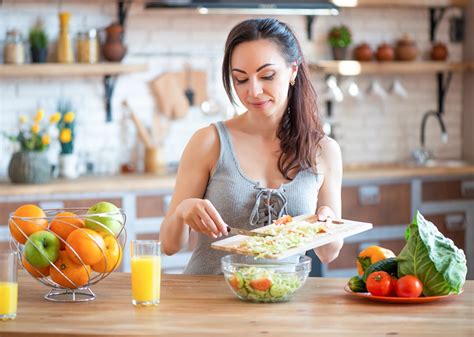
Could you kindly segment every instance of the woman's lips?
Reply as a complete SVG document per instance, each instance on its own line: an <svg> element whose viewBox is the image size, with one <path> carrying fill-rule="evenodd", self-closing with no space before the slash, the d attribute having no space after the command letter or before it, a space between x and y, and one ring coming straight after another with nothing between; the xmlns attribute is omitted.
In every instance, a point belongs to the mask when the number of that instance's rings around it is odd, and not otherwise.
<svg viewBox="0 0 474 337"><path fill-rule="evenodd" d="M251 102L249 103L253 106L259 108L265 107L269 101L268 99L267 101Z"/></svg>

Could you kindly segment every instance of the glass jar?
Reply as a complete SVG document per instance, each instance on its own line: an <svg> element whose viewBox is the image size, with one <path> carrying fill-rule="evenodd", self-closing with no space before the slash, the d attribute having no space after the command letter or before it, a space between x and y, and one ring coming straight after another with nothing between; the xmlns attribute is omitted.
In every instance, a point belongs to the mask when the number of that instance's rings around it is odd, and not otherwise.
<svg viewBox="0 0 474 337"><path fill-rule="evenodd" d="M85 63L97 63L99 60L99 43L96 29L91 29L87 32L81 32L77 34L77 58L78 62Z"/></svg>
<svg viewBox="0 0 474 337"><path fill-rule="evenodd" d="M4 47L4 63L9 64L25 64L25 50L23 41L22 36L20 32L16 30L9 30L6 34L5 46Z"/></svg>

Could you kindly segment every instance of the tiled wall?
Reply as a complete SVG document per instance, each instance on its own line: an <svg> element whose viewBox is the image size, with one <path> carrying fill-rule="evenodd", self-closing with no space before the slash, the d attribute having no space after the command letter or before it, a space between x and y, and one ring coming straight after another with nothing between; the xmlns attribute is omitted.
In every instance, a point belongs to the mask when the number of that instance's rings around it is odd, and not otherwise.
<svg viewBox="0 0 474 337"><path fill-rule="evenodd" d="M157 111L154 100L148 88L148 81L166 71L182 70L184 63L190 62L194 68L205 70L209 73L209 93L222 104L221 114L206 117L198 108L192 108L184 119L172 122L163 121L167 126L164 154L167 161L177 161L185 144L194 130L220 119L227 118L233 114L221 85L220 76L220 64L226 35L235 24L245 18L244 16L201 16L192 12L165 12L157 10L145 10L139 2L132 6L127 19L126 42L129 48L124 63L149 63L149 72L120 76L113 98L114 122L105 123L102 79L98 77L32 78L0 78L0 131L14 132L19 114L32 113L40 105L50 112L54 111L59 97L68 97L78 112L78 128L77 147L82 158L88 157L95 161L98 171L112 173L117 171L122 160L140 157L142 149L136 141L135 129L129 120L125 119L121 103L126 98L146 125L150 125L153 113ZM343 151L345 163L399 161L408 157L411 150L419 145L420 122L423 112L436 108L436 78L434 74L417 76L406 75L397 77L408 92L408 97L404 99L390 94L384 99L368 95L358 100L347 98L334 106L335 133ZM313 24L313 40L307 40L305 18L301 16L287 16L279 18L290 24L296 31L308 60L327 59L331 56L325 40L329 26L344 23L352 28L355 44L365 41L374 47L382 41L393 42L407 31L414 36L424 56L429 48L429 15L427 9L344 9L339 17L318 17ZM103 28L116 19L115 1L78 2L26 1L2 0L0 7L0 40L4 37L7 29L18 28L25 34L39 16L44 20L52 41L58 34L57 12L61 9L72 12L71 32L92 28ZM462 76L455 73L446 101L446 121L450 142L442 144L436 120L429 120L427 127L427 142L438 157L461 157ZM354 79L363 92L375 78L387 91L394 80L394 76L361 76ZM4 138L0 138L0 177L5 176L9 158L14 148ZM438 29L438 39L448 43L448 18L457 13L458 9L449 9ZM462 44L449 44L450 61L461 60ZM325 90L322 74L314 74L315 85L322 98ZM57 157L52 148L51 158ZM325 105L321 102L323 113Z"/></svg>

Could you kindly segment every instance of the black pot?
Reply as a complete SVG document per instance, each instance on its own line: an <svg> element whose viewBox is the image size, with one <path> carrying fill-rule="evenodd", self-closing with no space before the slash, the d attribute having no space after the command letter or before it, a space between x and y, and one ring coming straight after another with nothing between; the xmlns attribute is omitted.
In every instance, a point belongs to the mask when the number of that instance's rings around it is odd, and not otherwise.
<svg viewBox="0 0 474 337"><path fill-rule="evenodd" d="M345 60L346 58L347 51L347 47L332 47L332 51L334 60Z"/></svg>
<svg viewBox="0 0 474 337"><path fill-rule="evenodd" d="M47 59L47 56L48 52L47 48L38 48L32 47L30 48L32 61L34 63L45 63Z"/></svg>

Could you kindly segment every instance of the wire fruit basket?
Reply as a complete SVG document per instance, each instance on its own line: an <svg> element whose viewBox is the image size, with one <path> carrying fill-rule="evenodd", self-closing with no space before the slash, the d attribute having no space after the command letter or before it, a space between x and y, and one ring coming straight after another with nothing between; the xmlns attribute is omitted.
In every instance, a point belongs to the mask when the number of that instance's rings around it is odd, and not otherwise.
<svg viewBox="0 0 474 337"><path fill-rule="evenodd" d="M47 300L59 302L78 302L95 300L96 296L90 287L105 278L120 265L127 237L125 226L126 216L122 210L114 206L111 212L94 212L94 207L86 208L41 209L34 205L23 205L9 216L9 225L11 236L10 246L18 252L19 262L30 275L52 289L43 297ZM36 211L41 216L30 216L31 210ZM24 216L25 212L18 211L23 207L29 216Z"/></svg>

